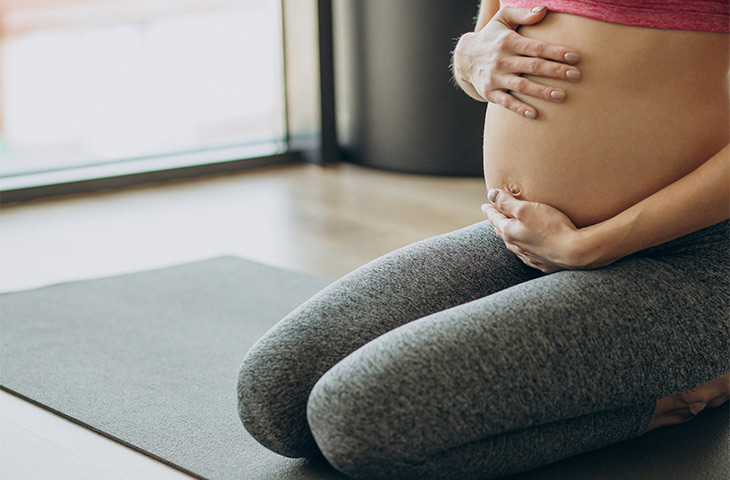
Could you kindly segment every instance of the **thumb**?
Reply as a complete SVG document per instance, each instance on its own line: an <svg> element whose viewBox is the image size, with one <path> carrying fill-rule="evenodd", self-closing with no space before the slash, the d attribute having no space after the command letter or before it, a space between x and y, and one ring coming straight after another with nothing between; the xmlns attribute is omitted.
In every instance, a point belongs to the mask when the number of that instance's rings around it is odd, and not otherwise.
<svg viewBox="0 0 730 480"><path fill-rule="evenodd" d="M516 218L521 201L512 196L511 194L505 191L497 189L491 189L488 193L488 198L493 205L502 213L507 216L512 218Z"/></svg>
<svg viewBox="0 0 730 480"><path fill-rule="evenodd" d="M537 7L526 8L506 7L499 10L499 20L513 30L516 30L521 25L532 25L537 23L543 19L547 13L548 9L544 6L535 6Z"/></svg>

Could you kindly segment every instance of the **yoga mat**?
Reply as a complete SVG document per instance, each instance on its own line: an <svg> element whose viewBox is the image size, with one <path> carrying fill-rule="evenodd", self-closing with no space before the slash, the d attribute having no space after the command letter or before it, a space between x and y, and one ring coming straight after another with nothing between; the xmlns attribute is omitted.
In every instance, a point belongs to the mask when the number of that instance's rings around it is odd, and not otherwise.
<svg viewBox="0 0 730 480"><path fill-rule="evenodd" d="M282 458L258 445L243 429L236 412L236 381L240 360L257 339L278 320L329 282L323 279L284 270L233 257L225 257L185 265L103 279L83 281L0 295L0 387L73 421L193 475L210 480L271 480L345 479L324 462ZM688 424L658 430L642 437L509 478L513 480L581 479L709 480L730 478L728 408L724 407L702 415Z"/></svg>
<svg viewBox="0 0 730 480"><path fill-rule="evenodd" d="M297 461L276 455L257 444L246 432L237 416L236 381L241 360L253 343L283 316L326 285L329 281L232 257L228 257L117 277L62 284L0 296L0 386L71 420L199 478L214 480L271 479L338 479L345 478L324 462Z"/></svg>

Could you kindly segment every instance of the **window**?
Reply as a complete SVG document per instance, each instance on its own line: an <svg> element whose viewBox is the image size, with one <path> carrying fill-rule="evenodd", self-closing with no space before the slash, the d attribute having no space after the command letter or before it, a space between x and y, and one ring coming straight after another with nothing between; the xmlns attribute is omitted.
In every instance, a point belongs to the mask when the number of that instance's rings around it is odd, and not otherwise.
<svg viewBox="0 0 730 480"><path fill-rule="evenodd" d="M284 90L281 1L271 0L4 0L0 15L0 179L4 184L46 182L50 176L105 176L131 172L265 155L280 151L287 135Z"/></svg>

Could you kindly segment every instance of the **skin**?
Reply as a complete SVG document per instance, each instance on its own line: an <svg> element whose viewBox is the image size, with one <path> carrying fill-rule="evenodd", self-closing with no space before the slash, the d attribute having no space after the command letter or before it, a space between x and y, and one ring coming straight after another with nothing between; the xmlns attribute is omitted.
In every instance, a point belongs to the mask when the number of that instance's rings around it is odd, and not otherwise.
<svg viewBox="0 0 730 480"><path fill-rule="evenodd" d="M537 118L538 112L533 106L518 99L511 92L520 92L529 96L559 103L565 99L565 90L559 86L551 87L520 76L524 72L544 78L552 78L574 82L580 80L579 54L576 50L544 42L527 39L515 31L520 25L535 25L546 17L547 8L533 12L529 9L506 9L507 14L495 15L499 9L499 2L484 1L481 7L475 32L463 34L454 52L453 70L455 78L463 90L474 99L499 105L527 118Z"/></svg>
<svg viewBox="0 0 730 480"><path fill-rule="evenodd" d="M730 217L730 165L728 89L729 42L726 34L645 29L610 24L540 9L499 9L499 1L483 1L475 32L462 36L454 52L453 72L458 83L473 99L490 102L485 131L485 174L490 202L481 209L508 248L526 264L547 273L565 269L586 269L603 267L627 255L713 225ZM648 430L686 421L705 408L719 405L730 397L730 374L698 387L660 400ZM594 132L621 132L613 143L601 144ZM662 141L647 142L654 135ZM570 155L580 151L579 160Z"/></svg>

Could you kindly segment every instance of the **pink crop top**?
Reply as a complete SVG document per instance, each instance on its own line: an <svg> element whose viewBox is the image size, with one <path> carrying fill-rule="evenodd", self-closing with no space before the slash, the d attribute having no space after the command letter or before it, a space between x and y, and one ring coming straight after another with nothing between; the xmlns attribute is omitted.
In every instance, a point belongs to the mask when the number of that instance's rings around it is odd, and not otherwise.
<svg viewBox="0 0 730 480"><path fill-rule="evenodd" d="M571 14L612 23L649 28L719 32L730 33L730 0L724 0L500 0L501 6L518 7L545 6L552 11Z"/></svg>

